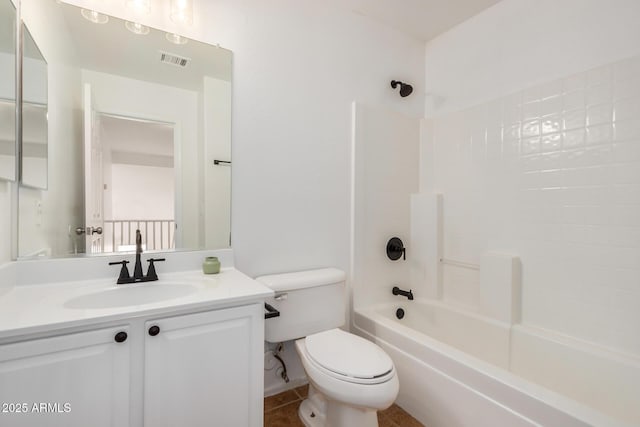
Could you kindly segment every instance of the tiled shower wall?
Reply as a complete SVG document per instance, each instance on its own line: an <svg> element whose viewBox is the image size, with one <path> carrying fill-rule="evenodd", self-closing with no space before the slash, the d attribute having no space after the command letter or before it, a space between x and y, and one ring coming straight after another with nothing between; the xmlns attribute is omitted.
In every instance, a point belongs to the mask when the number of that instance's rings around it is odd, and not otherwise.
<svg viewBox="0 0 640 427"><path fill-rule="evenodd" d="M431 159L422 168L433 167L421 191L443 193L444 258L478 264L482 254L491 249L521 256L523 271L522 323L538 326L640 356L640 57L635 57L529 88L480 106L434 118L427 124L428 134L423 140L423 159ZM478 307L478 271L445 265L443 271L443 296L446 301L473 309Z"/></svg>

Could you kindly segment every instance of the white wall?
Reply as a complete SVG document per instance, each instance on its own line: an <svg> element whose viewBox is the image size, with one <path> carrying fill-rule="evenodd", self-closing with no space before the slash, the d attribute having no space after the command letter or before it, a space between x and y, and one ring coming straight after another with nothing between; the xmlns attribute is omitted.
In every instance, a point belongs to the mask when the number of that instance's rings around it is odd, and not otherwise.
<svg viewBox="0 0 640 427"><path fill-rule="evenodd" d="M354 243L353 288L354 308L388 301L391 297L391 290L395 285L407 290L413 287L410 272L414 248L411 243L410 210L411 194L418 192L420 120L384 109L358 104L354 108L354 213ZM399 237L407 249L407 259L391 260L386 255L387 241L393 237Z"/></svg>
<svg viewBox="0 0 640 427"><path fill-rule="evenodd" d="M640 274L640 63L640 29L634 21L640 14L640 3L633 1L551 1L505 0L426 45L426 70L427 92L440 95L438 106L426 101L429 119L422 143L421 191L443 193L444 257L475 264L489 250L518 254L522 261L522 321L634 355L640 355L640 289L637 285ZM478 272L446 266L443 273L443 299L455 304L478 310Z"/></svg>

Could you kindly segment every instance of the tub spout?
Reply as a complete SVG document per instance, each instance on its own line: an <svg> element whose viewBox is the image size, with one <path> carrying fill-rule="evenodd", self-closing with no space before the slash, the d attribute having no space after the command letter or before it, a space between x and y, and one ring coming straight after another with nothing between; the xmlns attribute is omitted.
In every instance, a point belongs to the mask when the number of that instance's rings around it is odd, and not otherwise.
<svg viewBox="0 0 640 427"><path fill-rule="evenodd" d="M402 290L399 288L400 287L394 286L392 290L393 295L399 295L404 296L408 298L408 300L412 300L415 298L414 297L411 290L407 291Z"/></svg>

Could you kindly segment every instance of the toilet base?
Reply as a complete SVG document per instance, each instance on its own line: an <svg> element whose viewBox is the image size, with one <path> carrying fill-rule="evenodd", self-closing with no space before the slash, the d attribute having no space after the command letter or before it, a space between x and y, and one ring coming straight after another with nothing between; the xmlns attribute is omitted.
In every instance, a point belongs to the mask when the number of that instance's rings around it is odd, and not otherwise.
<svg viewBox="0 0 640 427"><path fill-rule="evenodd" d="M309 397L302 402L297 413L306 427L378 427L377 411L371 409L367 409L348 406L337 402L328 401L310 385L309 388Z"/></svg>
<svg viewBox="0 0 640 427"><path fill-rule="evenodd" d="M298 414L303 423L307 427L326 427L326 419L323 413L316 407L311 399L305 399L301 404L298 410Z"/></svg>

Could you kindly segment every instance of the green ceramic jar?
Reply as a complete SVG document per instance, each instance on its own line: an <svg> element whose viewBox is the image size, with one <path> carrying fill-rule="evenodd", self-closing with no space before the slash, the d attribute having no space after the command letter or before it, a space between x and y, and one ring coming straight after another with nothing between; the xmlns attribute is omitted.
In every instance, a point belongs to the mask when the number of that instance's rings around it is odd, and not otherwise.
<svg viewBox="0 0 640 427"><path fill-rule="evenodd" d="M203 273L206 274L216 274L220 272L220 262L218 258L216 257L206 257L202 265Z"/></svg>

